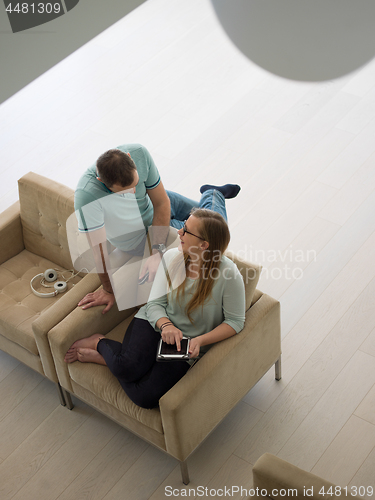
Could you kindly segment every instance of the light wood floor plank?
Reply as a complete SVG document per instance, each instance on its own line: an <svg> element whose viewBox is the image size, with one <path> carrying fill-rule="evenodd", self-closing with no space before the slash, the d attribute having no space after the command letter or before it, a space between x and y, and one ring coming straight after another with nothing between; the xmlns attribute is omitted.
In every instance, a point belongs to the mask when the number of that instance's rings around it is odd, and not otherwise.
<svg viewBox="0 0 375 500"><path fill-rule="evenodd" d="M375 498L375 486L374 482L375 476L374 477L375 463L375 447L371 452L365 460L349 484L350 488L353 486L357 488L357 491L354 487L352 491L357 494L358 494L360 491L361 495L366 494L365 498L370 500ZM366 489L372 487L373 494L369 489ZM365 488L365 491L362 489Z"/></svg>
<svg viewBox="0 0 375 500"><path fill-rule="evenodd" d="M337 125L338 128L349 131L355 134L359 134L371 121L375 113L375 92L372 88L345 116Z"/></svg>
<svg viewBox="0 0 375 500"><path fill-rule="evenodd" d="M370 354L375 357L375 328L369 335L362 345L360 349L364 352Z"/></svg>
<svg viewBox="0 0 375 500"><path fill-rule="evenodd" d="M24 440L37 429L50 414L60 406L56 385L45 378L41 383L36 386L21 403L17 406L0 421L0 433L1 439L0 458L4 460L21 445Z"/></svg>
<svg viewBox="0 0 375 500"><path fill-rule="evenodd" d="M375 279L362 294L333 329L314 351L306 361L302 359L301 365L294 367L298 371L290 381L283 376L283 381L288 384L235 451L235 454L253 464L265 451L278 454L305 419L309 417L316 405L350 360L353 352L360 356L356 351L366 337L369 329L368 322L374 321L373 301L375 289ZM293 360L305 351L299 344L290 346L294 353ZM375 370L372 357L367 355L364 359L368 361L369 370ZM314 438L316 434L308 432L301 436L301 440ZM342 409L340 408L335 418L330 417L333 425L339 420ZM362 394L363 399L373 383ZM284 367L288 369L288 362L283 362ZM364 377L360 371L361 379L361 385ZM359 403L352 408L351 414ZM342 394L338 386L338 395ZM369 380L364 380L365 387ZM367 310L367 317L363 312Z"/></svg>
<svg viewBox="0 0 375 500"><path fill-rule="evenodd" d="M237 500L247 498L249 493L253 486L252 471L252 465L244 461L233 455L231 455L227 462L222 466L218 472L212 479L207 486L207 496L211 496L211 492L213 498L218 498L228 496Z"/></svg>
<svg viewBox="0 0 375 500"><path fill-rule="evenodd" d="M41 471L45 465L50 463L49 461L77 430L89 416L93 411L78 404L74 412L70 412L65 408L59 405L41 425L25 439L19 447L6 459L0 464L0 496L5 499L11 498ZM64 482L65 476L61 475L61 471L57 471L55 474L49 477L49 481L52 485L60 478ZM26 491L23 492L30 500L38 498L36 493L34 497L29 495L29 490L26 486ZM39 499L41 494L41 489L39 492Z"/></svg>
<svg viewBox="0 0 375 500"><path fill-rule="evenodd" d="M242 187L249 195L249 200L239 197L239 206L242 214L231 228L232 235L238 245L254 244L257 239L271 226L270 221L275 221L289 209L311 185L325 167L353 139L353 135L342 131L332 131L318 141L305 134L297 134L261 169ZM243 234L242 227L245 222L250 225L251 231L247 234ZM333 196L336 191L332 191Z"/></svg>
<svg viewBox="0 0 375 500"><path fill-rule="evenodd" d="M375 188L375 170L374 168L375 154L372 154L369 158L347 182L322 210L319 215L323 218L337 224L343 225L367 197L372 193Z"/></svg>
<svg viewBox="0 0 375 500"><path fill-rule="evenodd" d="M312 410L278 454L282 458L291 462L298 466L307 470L311 470L352 414L375 382L375 364L372 357L364 353L356 352ZM364 459L375 444L375 427L368 424L367 428L374 432L374 441L370 448L363 458ZM321 362L317 358L316 363Z"/></svg>
<svg viewBox="0 0 375 500"><path fill-rule="evenodd" d="M264 268L259 286L265 292L276 298L280 297L295 279L302 279L304 269L312 262L317 260L320 252L339 229L339 226L323 219L316 217L286 246L279 246L267 247L256 242L264 251L266 259L263 264ZM262 262L257 258L256 262ZM273 260L276 253L277 258ZM279 270L283 270L281 274Z"/></svg>
<svg viewBox="0 0 375 500"><path fill-rule="evenodd" d="M374 425L375 425L375 384L361 402L353 414L364 420Z"/></svg>
<svg viewBox="0 0 375 500"><path fill-rule="evenodd" d="M351 94L346 93L340 90L338 90L336 94L329 100L301 129L302 132L306 134L315 136L322 137L334 128L358 103L359 99ZM340 88L341 84L337 87Z"/></svg>
<svg viewBox="0 0 375 500"><path fill-rule="evenodd" d="M375 208L375 192L373 192L339 231L334 236L326 246L320 253L319 259L308 266L304 273L304 279L297 282L293 283L283 295L281 300L289 314L285 314L282 318L282 332L288 333L297 322L303 315L309 307L321 294L324 290L375 230L375 220L368 216ZM309 282L309 286L304 285Z"/></svg>
<svg viewBox="0 0 375 500"><path fill-rule="evenodd" d="M69 428L75 430L60 446L53 455L45 462L43 467L39 467L13 498L19 500L26 498L36 500L42 496L51 500L56 499L108 443L119 430L119 426L100 414L91 410L85 404L84 411L84 416L81 416L81 426L75 429L73 424ZM65 413L65 419L74 421L77 417L74 413L80 413L62 408ZM55 429L60 430L57 425Z"/></svg>
<svg viewBox="0 0 375 500"><path fill-rule="evenodd" d="M366 258L368 248L372 248L372 244L369 240L369 245L364 248L331 284L317 301L313 305L292 330L282 341L282 380L278 383L274 384L274 369L270 370L267 374L248 394L244 400L263 411L267 410L279 395L313 354L318 347L336 326L334 325L347 321L352 307L359 311L359 319L365 328L365 336L374 321L371 313L372 305L375 295L375 281L368 282L367 266L365 266L361 274L356 266ZM371 315L367 316L361 314L361 307L366 303ZM353 295L347 294L345 286L351 286L360 288L351 288ZM352 302L353 296L357 297L356 302ZM364 280L361 284L360 275ZM352 279L348 282L349 275ZM371 333L367 338L371 337Z"/></svg>
<svg viewBox="0 0 375 500"><path fill-rule="evenodd" d="M343 89L346 92L348 92L358 96L363 97L375 87L375 64L373 60L359 71L357 71L353 74L352 78L348 81Z"/></svg>
<svg viewBox="0 0 375 500"><path fill-rule="evenodd" d="M161 451L149 446L133 465L122 477L103 499L106 500L117 500L125 495L134 500L141 500L151 498L153 493L176 466L176 460Z"/></svg>
<svg viewBox="0 0 375 500"><path fill-rule="evenodd" d="M276 218L274 214L266 214L263 218L259 212L258 214L263 223L261 228L254 227L254 232L255 246L269 254L288 247L291 243L300 233L317 215L321 209L334 195L336 191L330 187L319 183L312 183L309 188L301 193L294 203L285 210L280 205L280 216ZM259 234L259 238L255 237Z"/></svg>
<svg viewBox="0 0 375 500"><path fill-rule="evenodd" d="M4 352L0 351L0 383L20 364L19 361L13 358Z"/></svg>
<svg viewBox="0 0 375 500"><path fill-rule="evenodd" d="M360 167L375 151L375 146L372 140L375 129L375 121L373 117L371 122L360 132L352 142L335 161L333 161L325 171L319 176L318 180L340 189Z"/></svg>
<svg viewBox="0 0 375 500"><path fill-rule="evenodd" d="M116 486L116 485L140 457L149 446L148 444L126 430L120 428L114 436L108 443L66 489L58 498L61 500L83 500L89 498L92 500L104 498L110 490Z"/></svg>
<svg viewBox="0 0 375 500"><path fill-rule="evenodd" d="M338 485L344 486L348 485L358 469L366 459L372 450L375 449L375 426L353 415L347 422L315 465L312 470L313 473L322 477ZM375 489L375 475L371 484L367 482L366 486L373 486ZM350 456L350 462L346 459Z"/></svg>
<svg viewBox="0 0 375 500"><path fill-rule="evenodd" d="M312 89L281 118L275 126L283 130L293 133L295 133L299 130L318 114L318 113L330 100L334 98L340 89L343 88L346 82L345 78L334 81L320 83L312 88Z"/></svg>
<svg viewBox="0 0 375 500"><path fill-rule="evenodd" d="M0 412L0 421L4 418L24 400L35 388L43 380L43 376L36 372L21 364L19 364L0 383L0 399L1 403Z"/></svg>
<svg viewBox="0 0 375 500"><path fill-rule="evenodd" d="M254 402L249 403L264 411L269 407L284 386L294 377L320 344L329 334L336 324L340 322L342 318L349 317L351 307L360 312L365 303L370 313L367 317L359 313L359 319L366 333L373 323L372 306L375 295L375 283L369 272L369 263L373 257L373 251L375 243L375 235L373 235L331 283L291 331L284 338L282 344L283 372L282 385L272 383L272 371L252 389L249 395L254 394ZM372 338L370 333L366 340ZM346 292L349 288L351 293Z"/></svg>

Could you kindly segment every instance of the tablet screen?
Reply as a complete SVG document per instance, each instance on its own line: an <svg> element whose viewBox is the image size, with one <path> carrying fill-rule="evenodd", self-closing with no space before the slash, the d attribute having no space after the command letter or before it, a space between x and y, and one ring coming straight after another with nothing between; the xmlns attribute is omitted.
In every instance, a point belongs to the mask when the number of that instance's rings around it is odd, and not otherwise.
<svg viewBox="0 0 375 500"><path fill-rule="evenodd" d="M181 342L181 349L179 352L177 349L176 344L168 344L164 342L162 342L162 344L160 352L161 355L172 356L179 356L186 355L189 353L187 352L188 346L188 339L182 339Z"/></svg>

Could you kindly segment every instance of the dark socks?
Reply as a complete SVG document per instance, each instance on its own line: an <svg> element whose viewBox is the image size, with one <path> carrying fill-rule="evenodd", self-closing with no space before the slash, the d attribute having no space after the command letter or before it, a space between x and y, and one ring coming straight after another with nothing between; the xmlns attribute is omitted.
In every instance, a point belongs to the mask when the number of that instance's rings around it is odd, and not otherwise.
<svg viewBox="0 0 375 500"><path fill-rule="evenodd" d="M219 186L209 185L205 185L201 186L200 190L201 194L210 189L214 189L222 193L226 200L227 199L235 198L238 194L241 188L239 185L235 184L228 184L221 186Z"/></svg>

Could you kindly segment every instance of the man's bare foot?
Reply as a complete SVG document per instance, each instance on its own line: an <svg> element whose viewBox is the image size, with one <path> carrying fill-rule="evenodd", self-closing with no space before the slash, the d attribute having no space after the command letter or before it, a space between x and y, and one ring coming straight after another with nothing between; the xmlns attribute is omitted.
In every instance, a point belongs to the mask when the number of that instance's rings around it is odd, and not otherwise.
<svg viewBox="0 0 375 500"><path fill-rule="evenodd" d="M106 363L103 357L96 349L84 348L79 348L77 349L77 353L78 361L79 361L83 363L87 363L87 362L99 364L107 366L106 365Z"/></svg>
<svg viewBox="0 0 375 500"><path fill-rule="evenodd" d="M102 338L105 338L105 336L98 334L93 334L92 336L78 340L78 341L74 342L67 352L64 359L65 363L70 363L74 362L78 360L77 351L78 348L86 348L95 350L99 340Z"/></svg>

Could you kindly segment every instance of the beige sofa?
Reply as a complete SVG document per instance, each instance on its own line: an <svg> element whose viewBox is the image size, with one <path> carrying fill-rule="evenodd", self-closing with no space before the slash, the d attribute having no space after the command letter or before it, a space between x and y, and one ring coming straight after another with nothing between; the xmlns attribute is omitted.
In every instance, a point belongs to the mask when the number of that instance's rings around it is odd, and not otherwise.
<svg viewBox="0 0 375 500"><path fill-rule="evenodd" d="M227 253L237 264L245 281L247 309L245 327L239 334L213 346L205 356L197 362L177 384L161 398L159 407L149 410L136 406L127 396L107 367L89 363L64 363L64 357L69 347L77 340L98 332L121 342L136 309L118 312L114 307L106 315L101 315L102 307L92 308L84 311L78 308L51 329L48 336L59 380L69 401L69 393L92 406L126 428L180 461L183 483L189 483L186 459L269 369L276 363L276 378L280 379L280 358L281 354L280 335L280 303L273 298L255 289L261 268L239 260L232 254Z"/></svg>
<svg viewBox="0 0 375 500"><path fill-rule="evenodd" d="M73 200L73 191L65 186L39 175L33 173L29 173L19 180L19 201L3 212L0 216L0 349L30 367L57 384L61 403L65 404L59 385L46 333L73 310L82 296L98 287L100 282L96 274L87 275L83 280L79 276L68 282L68 291L55 297L38 297L31 292L30 282L32 278L50 268L55 268L65 271L73 267L68 246L65 226L66 220L74 211ZM67 278L70 273L63 273ZM48 289L41 293L52 291Z"/></svg>
<svg viewBox="0 0 375 500"><path fill-rule="evenodd" d="M321 500L346 497L358 500L361 497L355 496L357 489L348 487L339 487L330 482L297 467L269 453L266 453L258 459L253 468L253 487L257 495L248 496L248 500L256 496L266 497L277 499L281 497L288 497Z"/></svg>

